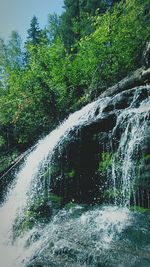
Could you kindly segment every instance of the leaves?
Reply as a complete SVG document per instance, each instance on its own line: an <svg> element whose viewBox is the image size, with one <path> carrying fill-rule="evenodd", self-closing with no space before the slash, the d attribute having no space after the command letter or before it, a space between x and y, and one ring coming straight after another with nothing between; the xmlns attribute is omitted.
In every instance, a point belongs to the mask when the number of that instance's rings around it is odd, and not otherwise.
<svg viewBox="0 0 150 267"><path fill-rule="evenodd" d="M4 140L2 145L3 149L12 146L20 149L24 149L33 144L39 137L48 132L53 128L66 116L89 101L92 95L98 95L109 86L113 85L132 71L140 66L140 61L145 43L149 40L149 14L148 10L149 0L106 1L88 0L77 1L65 0L65 10L61 17L55 15L49 15L49 20L46 31L39 28L37 17L33 17L28 33L28 37L23 52L21 48L21 40L17 32L13 32L7 44L0 40L0 119L0 126ZM110 8L115 1L119 3Z"/></svg>

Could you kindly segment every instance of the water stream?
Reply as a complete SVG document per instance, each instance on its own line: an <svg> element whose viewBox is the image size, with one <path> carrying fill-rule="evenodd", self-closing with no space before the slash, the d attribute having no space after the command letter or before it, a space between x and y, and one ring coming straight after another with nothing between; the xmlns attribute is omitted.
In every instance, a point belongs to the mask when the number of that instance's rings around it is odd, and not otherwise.
<svg viewBox="0 0 150 267"><path fill-rule="evenodd" d="M103 205L99 206L77 205L69 209L62 208L58 213L53 216L48 224L42 225L37 223L31 230L24 232L14 240L13 227L16 218L22 216L23 211L27 205L29 199L36 194L38 179L42 175L46 165L50 163L53 152L64 139L68 137L72 130L77 130L82 126L95 119L95 116L101 118L104 108L112 101L112 97L97 100L71 115L56 129L43 139L39 141L35 148L29 153L23 165L17 174L13 185L10 189L5 201L0 208L0 266L5 267L13 267L30 266L68 267L89 266L93 267L118 266L150 266L150 258L148 255L150 248L150 242L146 239L149 235L150 225L150 221L147 215L140 215L135 212L130 211L127 207L129 204L129 197L134 185L135 173L134 160L138 153L139 147L144 139L144 133L148 126L147 115L150 109L150 101L149 96L136 108L136 95L128 109L117 112L117 123L113 131L114 134L117 128L122 125L122 132L120 141L117 152L117 157L113 160L112 169L112 174L110 178L113 182L113 187L115 198L114 205L110 206ZM135 252L129 261L130 250L136 247ZM140 234L143 241L140 243L136 235L136 230ZM116 192L122 190L118 199ZM120 160L119 163L115 161L118 156ZM96 111L99 106L99 112L96 116ZM140 255L142 250L144 256ZM141 222L144 222L141 229ZM120 184L118 189L117 184Z"/></svg>
<svg viewBox="0 0 150 267"><path fill-rule="evenodd" d="M134 185L136 181L137 175L137 167L139 159L140 150L144 144L143 144L145 137L147 129L149 129L149 120L148 120L150 109L150 99L149 97L143 100L138 107L136 107L137 103L136 101L139 95L138 89L135 93L133 100L129 107L118 114L115 128L113 130L113 135L115 133L116 129L121 128L122 133L120 139L118 148L114 158L113 159L111 176L112 176L114 187L115 204L120 204L124 206L130 206L130 197L132 193L135 199L134 192Z"/></svg>

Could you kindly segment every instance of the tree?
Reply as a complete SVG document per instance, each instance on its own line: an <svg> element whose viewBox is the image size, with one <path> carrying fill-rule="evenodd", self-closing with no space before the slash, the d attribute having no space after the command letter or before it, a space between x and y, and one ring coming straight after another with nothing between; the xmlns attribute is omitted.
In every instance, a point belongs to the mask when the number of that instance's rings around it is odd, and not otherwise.
<svg viewBox="0 0 150 267"><path fill-rule="evenodd" d="M1 38L0 41L0 78L2 83L5 88L7 87L6 85L10 75L12 74L10 73L16 69L16 71L23 67L24 62L23 58L23 54L21 46L21 38L19 34L15 31L14 30L11 34L11 35L9 38L8 43L5 44L3 40Z"/></svg>
<svg viewBox="0 0 150 267"><path fill-rule="evenodd" d="M49 41L51 42L49 43L54 43L59 36L60 38L60 27L61 21L59 16L55 13L54 14L50 14L49 13L48 18L47 33Z"/></svg>
<svg viewBox="0 0 150 267"><path fill-rule="evenodd" d="M38 45L40 43L41 31L39 27L39 25L38 20L36 16L33 16L33 17L31 21L29 30L27 31L28 33L27 42L29 42L33 44L34 45Z"/></svg>
<svg viewBox="0 0 150 267"><path fill-rule="evenodd" d="M18 68L22 66L23 64L23 55L21 47L21 38L19 34L15 31L12 31L11 35L8 42L7 49L7 55L9 63L9 64L11 67L12 68Z"/></svg>
<svg viewBox="0 0 150 267"><path fill-rule="evenodd" d="M7 61L7 49L3 39L0 38L0 66L5 66Z"/></svg>
<svg viewBox="0 0 150 267"><path fill-rule="evenodd" d="M79 19L79 0L75 1L71 0L65 0L64 3L65 12L62 14L61 19L61 33L64 44L68 51L70 51L71 45L75 43L76 35L73 30L73 19Z"/></svg>
<svg viewBox="0 0 150 267"><path fill-rule="evenodd" d="M7 53L7 49L3 39L0 39L0 79L2 84L3 79L4 81L5 75L5 69L8 63Z"/></svg>
<svg viewBox="0 0 150 267"><path fill-rule="evenodd" d="M28 32L27 41L25 43L25 60L26 64L30 64L29 61L36 59L38 61L37 55L38 51L38 47L40 46L47 45L48 43L47 31L45 27L45 29L40 29L39 26L38 20L36 16L33 16L32 20L31 21L30 27L27 32Z"/></svg>
<svg viewBox="0 0 150 267"><path fill-rule="evenodd" d="M92 25L90 17L95 15L97 11L97 14L101 14L105 12L111 5L112 1L100 0L75 0L77 1L71 0L64 0L64 6L65 10L63 13L61 17L61 32L63 41L65 45L65 46L69 52L71 51L71 47L75 44L75 42L80 40L80 38L86 35L91 33L94 29Z"/></svg>

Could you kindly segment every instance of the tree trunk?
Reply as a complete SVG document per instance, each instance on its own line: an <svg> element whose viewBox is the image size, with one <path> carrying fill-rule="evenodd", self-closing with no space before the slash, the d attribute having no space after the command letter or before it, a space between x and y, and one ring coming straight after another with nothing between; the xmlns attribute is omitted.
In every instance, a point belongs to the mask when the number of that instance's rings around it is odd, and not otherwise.
<svg viewBox="0 0 150 267"><path fill-rule="evenodd" d="M109 88L105 91L99 96L101 98L109 96L111 96L118 93L135 87L138 86L144 85L149 83L150 81L150 68L146 69L146 71L143 67L139 69L135 71L134 71L132 75L126 77L122 80L113 86Z"/></svg>

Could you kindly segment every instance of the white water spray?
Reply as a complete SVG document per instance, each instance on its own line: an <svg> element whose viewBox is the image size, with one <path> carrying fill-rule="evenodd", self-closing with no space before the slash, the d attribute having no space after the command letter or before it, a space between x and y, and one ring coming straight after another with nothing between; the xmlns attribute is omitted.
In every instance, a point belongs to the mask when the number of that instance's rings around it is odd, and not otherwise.
<svg viewBox="0 0 150 267"><path fill-rule="evenodd" d="M118 207L113 207L102 209L97 209L84 213L76 219L68 217L69 212L61 211L53 218L53 221L42 229L34 228L18 238L13 242L11 237L12 233L12 227L17 216L21 216L21 214L28 202L28 195L32 195L34 191L34 183L36 185L40 171L44 168L51 157L54 150L64 138L66 138L71 130L77 129L95 119L96 116L101 118L103 110L113 98L106 98L95 101L82 109L69 116L69 118L55 130L37 144L36 148L29 154L24 165L17 175L15 185L10 192L4 204L0 209L0 260L3 267L14 267L27 266L27 262L35 255L42 253L42 251L48 248L52 254L48 256L54 261L56 252L58 263L62 258L59 252L71 249L78 257L78 262L84 256L86 259L86 246L90 240L92 241L89 246L89 251L95 258L94 260L96 264L96 252L100 252L105 246L107 250L110 244L114 239L117 233L120 233L128 221L129 213L126 209L118 209ZM127 205L128 203L134 175L133 162L136 148L142 140L146 126L146 120L147 112L150 110L149 99L143 102L139 108L130 106L128 109L119 113L117 122L117 126L122 124L124 128L117 154L120 156L121 178L116 175L118 170L115 160L113 163L113 170L114 190L117 190L116 186L119 178L121 182L123 204ZM67 266L71 267L84 266L70 263L66 263L66 259L64 255L64 263L63 267ZM40 238L35 241L33 237L39 234ZM99 114L95 116L97 108L99 108ZM136 132L140 127L140 133ZM31 243L27 248L27 242ZM53 265L48 265L51 266L56 266L55 261ZM134 100L136 103L137 95ZM49 266L46 264L42 266ZM120 170L118 173L120 175Z"/></svg>
<svg viewBox="0 0 150 267"><path fill-rule="evenodd" d="M28 198L27 194L30 190L30 194L32 194L31 184L38 174L40 170L46 163L47 158L50 157L53 151L60 141L65 138L71 129L78 128L84 124L86 124L89 120L94 118L97 106L100 106L99 115L100 115L103 109L107 105L109 98L104 99L106 100L99 100L92 103L86 106L80 110L69 116L67 120L37 144L36 148L29 154L25 163L25 164L19 172L16 178L16 184L8 196L6 201L0 209L0 259L3 259L3 266L8 267L12 267L17 266L17 257L20 257L21 253L23 258L25 252L23 246L25 240L19 241L19 244L11 245L11 238L12 226L15 220L15 219L24 208L27 203ZM9 257L6 256L9 255Z"/></svg>
<svg viewBox="0 0 150 267"><path fill-rule="evenodd" d="M130 206L130 198L132 193L134 198L134 188L137 176L137 161L140 149L142 148L145 137L146 129L148 129L149 122L147 118L149 116L150 108L150 97L146 98L146 100L143 100L138 108L134 107L139 96L140 90L136 91L133 100L129 108L126 109L119 114L117 120L116 125L113 131L112 136L119 127L122 132L118 148L112 163L112 177L114 188L114 193L115 205L120 204L123 206Z"/></svg>

